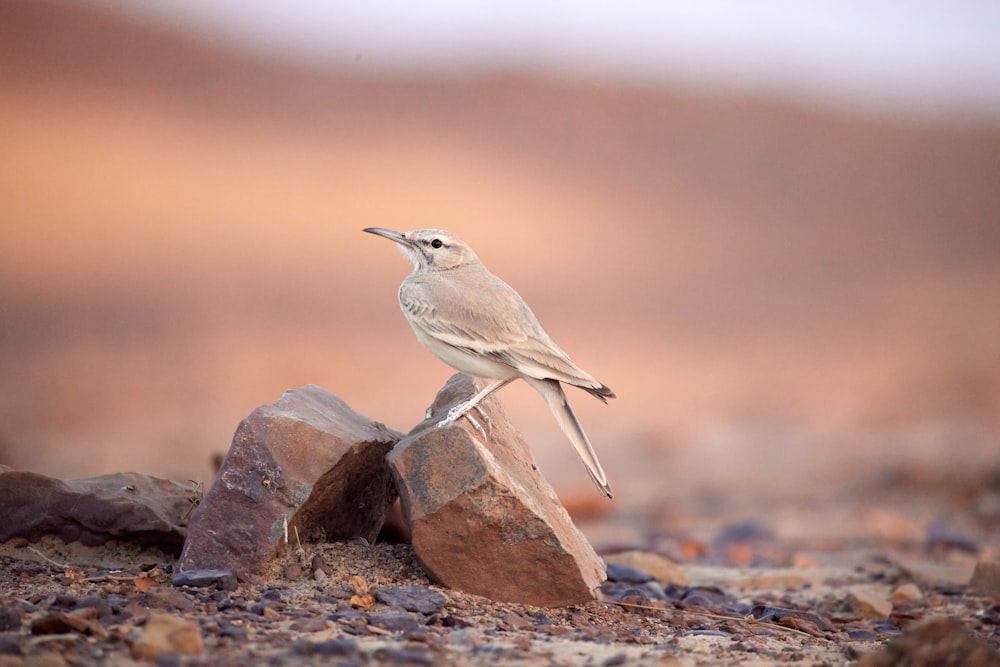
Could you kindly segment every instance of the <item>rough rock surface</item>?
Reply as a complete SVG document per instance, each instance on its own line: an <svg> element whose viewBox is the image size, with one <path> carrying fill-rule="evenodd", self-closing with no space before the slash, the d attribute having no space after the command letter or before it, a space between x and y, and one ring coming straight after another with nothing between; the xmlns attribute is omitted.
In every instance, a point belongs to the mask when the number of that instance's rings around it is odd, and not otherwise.
<svg viewBox="0 0 1000 667"><path fill-rule="evenodd" d="M191 518L188 535L177 569L233 569L243 579L259 578L287 535L292 543L318 537L333 540L361 537L373 542L396 493L384 456L402 435L351 410L339 397L319 387L311 385L286 392L276 403L258 407L239 426L215 482Z"/></svg>
<svg viewBox="0 0 1000 667"><path fill-rule="evenodd" d="M180 483L137 473L118 473L89 478L61 480L30 472L16 471L0 465L0 505L3 509L3 520L0 524L0 542L15 537L22 537L34 541L45 535L54 535L67 542L78 541L91 547L115 539L179 549L184 540L186 519L197 496L192 488Z"/></svg>
<svg viewBox="0 0 1000 667"><path fill-rule="evenodd" d="M451 407L470 397L481 386L466 375L454 375L436 397L430 416L395 446L388 457L399 489L402 508L411 530L414 551L432 578L447 587L481 595L495 600L549 607L579 603L594 599L595 592L605 577L605 565L573 523L550 486L539 474L524 440L511 426L494 394L480 405L489 417L489 424L477 411L472 414L489 435L488 443L467 418L441 430L435 425Z"/></svg>

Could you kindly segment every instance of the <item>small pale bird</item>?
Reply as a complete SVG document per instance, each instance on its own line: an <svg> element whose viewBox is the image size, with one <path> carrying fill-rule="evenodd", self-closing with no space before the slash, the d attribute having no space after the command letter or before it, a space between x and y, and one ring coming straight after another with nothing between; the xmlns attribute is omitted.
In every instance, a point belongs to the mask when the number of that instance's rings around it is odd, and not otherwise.
<svg viewBox="0 0 1000 667"><path fill-rule="evenodd" d="M415 230L403 233L381 228L367 228L363 231L395 241L413 264L414 270L402 283L399 290L400 305L418 340L437 357L459 372L493 381L469 400L453 408L438 427L446 426L465 416L487 396L515 379L522 378L545 399L561 428L576 449L598 489L608 498L612 497L608 480L588 439L567 401L561 383L577 386L605 402L616 395L609 388L575 365L544 331L532 311L516 291L486 268L468 244L450 232L432 229ZM481 427L469 416L475 427Z"/></svg>

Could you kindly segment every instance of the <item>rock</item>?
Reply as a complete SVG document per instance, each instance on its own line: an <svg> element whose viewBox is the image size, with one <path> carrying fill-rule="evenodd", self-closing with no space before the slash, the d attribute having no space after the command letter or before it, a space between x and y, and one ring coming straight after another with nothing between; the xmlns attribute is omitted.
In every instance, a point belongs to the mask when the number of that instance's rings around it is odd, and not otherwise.
<svg viewBox="0 0 1000 667"><path fill-rule="evenodd" d="M689 578L674 561L656 553L634 550L605 555L604 559L608 565L613 564L626 566L649 574L657 581L663 584L689 585Z"/></svg>
<svg viewBox="0 0 1000 667"><path fill-rule="evenodd" d="M885 586L876 584L860 584L848 587L848 596L861 616L867 618L887 618L892 611L893 604L889 597L888 592Z"/></svg>
<svg viewBox="0 0 1000 667"><path fill-rule="evenodd" d="M87 608L78 612L67 613L63 612L51 612L33 621L30 626L31 634L36 635L64 634L73 632L100 637L107 637L107 632L97 620L97 611L91 608Z"/></svg>
<svg viewBox="0 0 1000 667"><path fill-rule="evenodd" d="M612 562L606 562L606 575L608 581L636 584L652 581L653 579L652 575L633 567Z"/></svg>
<svg viewBox="0 0 1000 667"><path fill-rule="evenodd" d="M446 602L445 597L439 593L428 588L417 586L409 586L405 587L379 587L376 593L376 599L382 603L401 608L407 611L431 614L439 612Z"/></svg>
<svg viewBox="0 0 1000 667"><path fill-rule="evenodd" d="M138 473L119 473L87 478L60 480L32 472L16 471L6 466L0 466L0 507L4 507L4 520L0 524L0 543L18 536L35 542L45 535L57 536L65 542L78 541L88 546L100 545L112 539L179 549L185 538L185 519L192 506L192 488L187 485Z"/></svg>
<svg viewBox="0 0 1000 667"><path fill-rule="evenodd" d="M900 607L911 603L921 599L923 594L919 587L912 583L907 583L896 587L892 592L890 596L890 600L894 607Z"/></svg>
<svg viewBox="0 0 1000 667"><path fill-rule="evenodd" d="M204 651L204 645L202 635L197 623L167 614L153 613L149 617L141 635L130 642L133 659L154 659L163 654L170 652L188 656L198 656Z"/></svg>
<svg viewBox="0 0 1000 667"><path fill-rule="evenodd" d="M402 435L351 410L340 398L319 387L311 385L286 392L276 403L258 407L238 427L231 446L212 487L193 514L177 570L206 569L234 569L241 579L259 580L278 549L288 540L293 544L311 539L346 540L359 536L370 542L375 540L387 509L397 497L384 456Z"/></svg>
<svg viewBox="0 0 1000 667"><path fill-rule="evenodd" d="M1000 561L979 561L976 565L972 576L969 585L970 592L981 595L1000 595Z"/></svg>
<svg viewBox="0 0 1000 667"><path fill-rule="evenodd" d="M973 637L960 621L952 618L936 618L909 627L902 635L891 640L878 652L865 655L856 663L858 667L888 667L899 665L914 667L994 667L1000 663L1000 653L983 639Z"/></svg>
<svg viewBox="0 0 1000 667"><path fill-rule="evenodd" d="M177 572L172 575L171 580L172 585L180 587L185 586L198 588L216 585L219 590L234 591L238 588L237 576L235 570L196 569Z"/></svg>
<svg viewBox="0 0 1000 667"><path fill-rule="evenodd" d="M605 565L575 526L546 481L538 473L523 438L510 425L495 394L480 403L490 420L488 446L482 442L482 435L465 418L442 430L434 426L452 406L471 396L481 385L460 373L452 377L436 397L430 416L394 447L388 458L400 492L401 506L411 531L413 550L433 580L445 586L497 600L541 606L563 606L592 600L605 575ZM487 421L476 411L475 417L481 424Z"/></svg>

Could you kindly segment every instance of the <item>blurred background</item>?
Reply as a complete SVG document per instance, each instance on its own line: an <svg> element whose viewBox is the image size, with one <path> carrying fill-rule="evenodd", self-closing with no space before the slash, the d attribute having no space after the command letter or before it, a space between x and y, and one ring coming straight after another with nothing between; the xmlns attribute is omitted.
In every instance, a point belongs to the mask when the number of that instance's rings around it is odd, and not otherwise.
<svg viewBox="0 0 1000 667"><path fill-rule="evenodd" d="M655 504L691 493L833 494L857 481L901 466L946 475L998 466L1000 446L1000 8L992 2L855 2L663 3L305 2L142 0L3 0L0 20L0 463L66 478L132 469L178 479L212 479L211 455L224 452L240 419L288 389L312 382L335 392L357 410L404 432L417 422L452 371L418 345L397 306L396 289L411 267L388 242L360 232L363 227L444 227L465 237L489 267L523 294L555 341L620 396L606 407L580 391L569 394L611 477L619 507ZM561 496L588 499L597 495L542 401L526 386L512 385L500 396Z"/></svg>

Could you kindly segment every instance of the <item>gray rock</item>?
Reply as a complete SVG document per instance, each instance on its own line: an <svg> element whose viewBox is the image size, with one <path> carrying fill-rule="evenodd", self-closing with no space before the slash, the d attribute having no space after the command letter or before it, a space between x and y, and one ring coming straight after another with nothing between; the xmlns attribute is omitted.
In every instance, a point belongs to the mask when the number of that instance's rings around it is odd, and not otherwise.
<svg viewBox="0 0 1000 667"><path fill-rule="evenodd" d="M497 600L541 606L561 606L589 601L605 577L605 565L575 526L548 483L539 474L523 438L510 425L495 394L480 405L490 418L491 428L477 412L472 413L489 433L488 443L466 418L442 429L435 426L451 407L474 394L478 386L470 377L460 374L453 376L437 396L429 417L394 447L388 458L399 489L402 509L411 530L413 549L433 580L445 586Z"/></svg>
<svg viewBox="0 0 1000 667"><path fill-rule="evenodd" d="M431 614L439 612L446 602L445 597L439 593L426 587L416 586L406 587L380 587L376 593L376 599L380 602L403 609L407 611Z"/></svg>
<svg viewBox="0 0 1000 667"><path fill-rule="evenodd" d="M178 563L178 571L197 569L234 569L241 579L260 580L274 555L285 543L286 527L289 541L293 544L313 539L348 540L357 536L373 542L396 493L384 456L402 435L351 410L339 397L319 387L311 385L286 392L276 403L258 407L238 426L231 447L210 490L192 515L184 548Z"/></svg>

